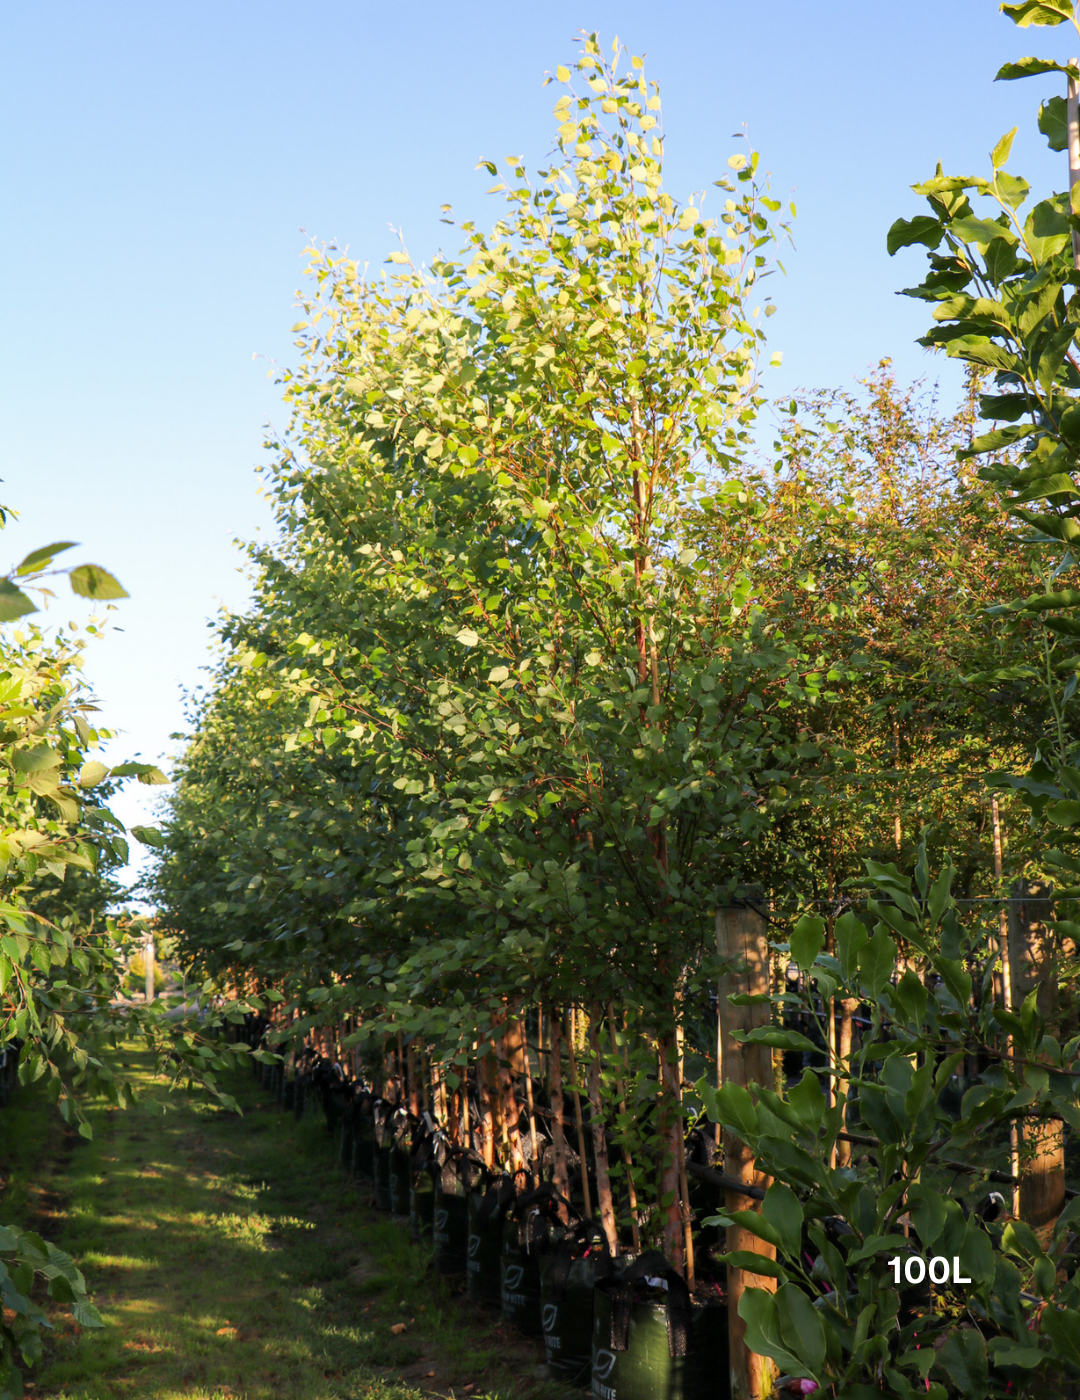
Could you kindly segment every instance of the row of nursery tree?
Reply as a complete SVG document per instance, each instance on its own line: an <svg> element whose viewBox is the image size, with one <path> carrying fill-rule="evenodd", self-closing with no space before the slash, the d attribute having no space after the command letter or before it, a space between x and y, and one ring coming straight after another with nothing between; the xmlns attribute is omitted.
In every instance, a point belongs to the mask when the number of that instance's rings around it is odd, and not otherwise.
<svg viewBox="0 0 1080 1400"><path fill-rule="evenodd" d="M736 1344L822 1397L1074 1394L1080 1373L1075 1201L1066 1184L1068 1136L1079 1128L1073 908L1080 891L1080 762L1074 736L1080 620L1074 541L1080 533L1080 368L1076 348L1080 213L1067 191L1039 200L1007 166L1012 134L997 143L987 177L935 176L919 188L929 212L893 225L888 247L926 246L927 343L969 365L968 395L955 413L896 383L885 362L855 396L827 391L769 407L760 373L772 272L788 225L751 152L733 156L709 197L680 206L663 190L660 100L640 61L586 40L574 71L557 69L557 157L533 182L520 161L490 167L507 212L489 233L461 225L462 252L422 268L397 251L388 276L370 279L336 250L314 251L297 368L283 377L292 419L267 474L280 528L273 547L252 550L255 604L221 623L222 650L169 799L152 893L202 996L272 1020L271 1042L296 1064L303 1045L384 1095L438 1114L454 1149L527 1176L549 1166L562 1193L597 1211L609 1249L661 1248L675 1273L724 1283ZM4 811L0 1047L74 1119L87 1084L127 1100L106 1052L110 1039L144 1028L175 1078L211 1088L242 1048L201 1039L202 1023L119 1002L124 930L104 921L107 866L124 855L106 800L113 781L153 770L105 767L69 651L18 622L31 606L23 587L52 567L59 544L28 557L0 588L0 617L16 626L0 656ZM4 1385L15 1391L14 1353L32 1359L44 1313L29 1296L36 1271L91 1321L76 1266L32 1236L0 1230ZM1076 66L1023 58L998 76L1058 75L1038 125L1080 182ZM886 1262L912 1251L954 1259L961 1284L905 1291ZM686 1168L703 1157L730 1185L725 1214L697 1220ZM1064 0L1003 6L1022 28L1077 23ZM108 598L116 582L88 566L71 574L77 590ZM765 1366L739 1372L751 1395L768 1384ZM1005 1197L998 1219L984 1196L995 1175ZM727 1256L703 1232L727 1230Z"/></svg>
<svg viewBox="0 0 1080 1400"><path fill-rule="evenodd" d="M898 384L884 361L855 395L823 391L767 408L760 376L770 273L788 226L751 153L735 155L709 197L680 206L663 188L660 100L641 63L586 40L574 73L557 69L557 158L532 181L520 160L488 165L507 210L490 232L461 224L462 253L420 267L401 249L376 279L335 249L312 250L313 290L298 326L299 366L282 377L291 419L266 474L279 525L275 544L252 549L255 603L221 623L221 655L179 766L153 891L188 960L214 982L273 1012L275 1042L293 1054L304 1040L356 1078L439 1109L452 1139L511 1171L537 1165L517 1134L524 1108L553 1126L555 1183L568 1190L561 1094L568 1084L591 1126L583 1184L614 1248L653 1243L689 1275L695 1241L685 1135L704 1113L725 1128L721 1164L758 1191L729 1197L727 1281L751 1350L830 1395L998 1394L1080 1375L1080 1312L1065 1174L1066 1131L1078 1128L1073 826L1080 821L1080 767L1075 756L1077 470L1080 374L1075 355L1080 222L1066 193L1026 206L1029 186L1006 169L1012 134L998 142L987 178L934 177L920 188L930 212L892 227L888 248L926 245L927 342L968 363L967 395L955 413ZM885 1258L918 1242L958 1259L973 1282L902 1307ZM770 966L731 1004L733 909L767 912ZM1075 99L1051 98L1039 124L1059 151L1075 127ZM997 1224L970 1208L994 1167L1011 1208ZM1066 5L1004 6L1021 27L1073 22ZM1026 58L999 76L1014 77L1075 69Z"/></svg>

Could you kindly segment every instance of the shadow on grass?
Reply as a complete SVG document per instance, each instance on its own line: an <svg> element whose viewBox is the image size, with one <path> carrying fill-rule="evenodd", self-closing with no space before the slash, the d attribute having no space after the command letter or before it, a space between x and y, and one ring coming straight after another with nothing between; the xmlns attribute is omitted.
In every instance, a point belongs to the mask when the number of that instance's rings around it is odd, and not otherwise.
<svg viewBox="0 0 1080 1400"><path fill-rule="evenodd" d="M62 1310L56 1313L57 1333L44 1368L28 1376L27 1396L93 1400L151 1396L158 1400L417 1400L419 1396L454 1395L459 1400L541 1400L575 1394L542 1379L537 1345L503 1333L493 1318L455 1298L399 1224L379 1216L340 1171L322 1121L281 1115L250 1078L235 1085L246 1107L243 1119L188 1102L161 1118L147 1103L123 1113L99 1105L93 1112L94 1140L64 1153L53 1140L47 1117L38 1125L51 1146L44 1155L26 1151L10 1168L13 1180L28 1171L51 1183L57 1228L47 1231L78 1259L107 1325L102 1332L80 1332ZM12 1201L29 1202L28 1183L8 1189ZM150 1063L129 1052L126 1058L146 1072Z"/></svg>

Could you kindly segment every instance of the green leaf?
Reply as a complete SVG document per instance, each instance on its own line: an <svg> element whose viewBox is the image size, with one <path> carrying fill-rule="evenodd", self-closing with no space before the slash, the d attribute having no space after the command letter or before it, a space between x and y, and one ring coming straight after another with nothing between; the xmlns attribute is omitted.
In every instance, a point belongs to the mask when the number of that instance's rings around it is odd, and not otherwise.
<svg viewBox="0 0 1080 1400"><path fill-rule="evenodd" d="M762 1289L752 1287L746 1289L739 1300L738 1311L746 1326L746 1343L755 1354L771 1357L786 1374L813 1380L814 1378L795 1355L788 1349L781 1330L775 1295Z"/></svg>
<svg viewBox="0 0 1080 1400"><path fill-rule="evenodd" d="M791 1281L781 1285L776 1294L776 1307L783 1341L813 1374L819 1373L825 1361L826 1349L825 1334L821 1316L805 1293Z"/></svg>
<svg viewBox="0 0 1080 1400"><path fill-rule="evenodd" d="M47 566L56 555L76 546L75 542L58 542L35 550L26 556L17 567L15 571L16 576L24 576L28 574L38 572Z"/></svg>
<svg viewBox="0 0 1080 1400"><path fill-rule="evenodd" d="M938 247L944 232L944 227L941 220L920 214L911 220L897 219L887 232L887 252L891 257L901 248L921 243L931 249Z"/></svg>
<svg viewBox="0 0 1080 1400"><path fill-rule="evenodd" d="M995 80L1013 80L1053 72L1060 72L1067 75L1077 76L1076 66L1061 64L1053 60L1025 57L1013 63L1007 63L996 73ZM995 159L995 166L1000 163ZM1016 135L1014 127L1012 135Z"/></svg>
<svg viewBox="0 0 1080 1400"><path fill-rule="evenodd" d="M981 1333L974 1328L957 1327L950 1332L937 1354L934 1368L944 1370L962 1395L973 1399L987 1395L987 1360L985 1343Z"/></svg>
<svg viewBox="0 0 1080 1400"><path fill-rule="evenodd" d="M1010 18L1020 27L1055 27L1072 19L1071 8L1061 3L1053 3L1053 0L1022 0L1022 4L1001 4L1001 11Z"/></svg>
<svg viewBox="0 0 1080 1400"><path fill-rule="evenodd" d="M1033 1369L1047 1361L1052 1359L1050 1352L1042 1350L1036 1345L1027 1346L1013 1343L1007 1337L1000 1336L992 1338L988 1348L995 1367L1017 1366L1026 1369Z"/></svg>
<svg viewBox="0 0 1080 1400"><path fill-rule="evenodd" d="M758 1129L756 1110L752 1099L747 1089L726 1081L717 1092L716 1099L717 1109L722 1125L738 1133L745 1142L757 1136Z"/></svg>
<svg viewBox="0 0 1080 1400"><path fill-rule="evenodd" d="M788 1102L797 1114L800 1121L806 1128L816 1133L823 1120L827 1105L817 1074L809 1067L803 1073L798 1083L792 1086L788 1093Z"/></svg>
<svg viewBox="0 0 1080 1400"><path fill-rule="evenodd" d="M86 789L91 789L103 781L110 774L107 766L97 761L89 760L82 765L79 775L79 787Z"/></svg>
<svg viewBox="0 0 1080 1400"><path fill-rule="evenodd" d="M961 217L951 221L948 230L966 243L973 244L983 251L996 239L1002 238L1010 244L1017 241L1014 233L1002 223L991 220L972 217Z"/></svg>
<svg viewBox="0 0 1080 1400"><path fill-rule="evenodd" d="M991 152L991 158L994 169L998 170L1007 163L1015 135L1018 128L1014 127L1009 132L1002 136ZM1000 79L1004 74L1004 68L998 75ZM1032 60L1021 60L1021 64ZM1012 65L1016 68L1020 65Z"/></svg>
<svg viewBox="0 0 1080 1400"><path fill-rule="evenodd" d="M1038 117L1038 129L1047 137L1049 148L1057 152L1065 151L1068 141L1066 100L1057 95L1040 105Z"/></svg>
<svg viewBox="0 0 1080 1400"><path fill-rule="evenodd" d="M804 1215L802 1206L794 1191L784 1183L774 1182L767 1190L760 1212L776 1234L782 1253L792 1260L798 1260L801 1256Z"/></svg>
<svg viewBox="0 0 1080 1400"><path fill-rule="evenodd" d="M8 579L0 579L0 622L12 621L38 610L28 597Z"/></svg>
<svg viewBox="0 0 1080 1400"><path fill-rule="evenodd" d="M130 828L130 832L140 843L155 849L165 849L165 839L163 833L155 827L136 825Z"/></svg>
<svg viewBox="0 0 1080 1400"><path fill-rule="evenodd" d="M137 777L140 782L149 785L167 785L169 781L157 766L135 762L128 762L111 768L111 777L118 778Z"/></svg>
<svg viewBox="0 0 1080 1400"><path fill-rule="evenodd" d="M887 984L894 970L896 961L896 944L880 927L858 954L858 969L861 982L872 997L876 998Z"/></svg>
<svg viewBox="0 0 1080 1400"><path fill-rule="evenodd" d="M58 767L62 763L61 755L47 745L39 745L28 749L15 749L13 756L13 761L16 771L23 774L40 773Z"/></svg>
<svg viewBox="0 0 1080 1400"><path fill-rule="evenodd" d="M767 1277L780 1278L784 1276L784 1269L777 1261L768 1256L748 1250L737 1250L718 1256L720 1261L732 1267Z"/></svg>
<svg viewBox="0 0 1080 1400"><path fill-rule="evenodd" d="M859 954L869 940L869 933L862 921L852 911L846 911L834 924L834 938L837 957L847 977L852 979L857 971Z"/></svg>
<svg viewBox="0 0 1080 1400"><path fill-rule="evenodd" d="M1043 1311L1040 1323L1041 1333L1051 1341L1056 1355L1073 1366L1080 1366L1080 1312L1071 1308L1060 1308L1052 1305Z"/></svg>
<svg viewBox="0 0 1080 1400"><path fill-rule="evenodd" d="M455 634L455 639L464 646L471 648L477 645L479 641L479 636L473 628L469 627L463 627Z"/></svg>
<svg viewBox="0 0 1080 1400"><path fill-rule="evenodd" d="M912 1184L908 1191L909 1212L924 1251L929 1252L941 1236L946 1222L946 1215L943 1198L939 1190L931 1190L919 1182Z"/></svg>
<svg viewBox="0 0 1080 1400"><path fill-rule="evenodd" d="M764 1045L776 1049L794 1051L815 1052L818 1048L809 1038L799 1032L783 1028L770 1026L755 1028L748 1032L738 1032L733 1036L739 1043Z"/></svg>
<svg viewBox="0 0 1080 1400"><path fill-rule="evenodd" d="M86 564L72 569L69 576L73 592L79 596L97 600L111 600L129 597L127 592L113 575L96 565Z"/></svg>
<svg viewBox="0 0 1080 1400"><path fill-rule="evenodd" d="M725 1210L723 1216L718 1218L732 1223L748 1231L778 1249L781 1245L780 1237L769 1221L755 1210Z"/></svg>
<svg viewBox="0 0 1080 1400"><path fill-rule="evenodd" d="M825 921L818 916L804 914L797 922L790 935L790 952L801 971L806 972L811 968L818 954L825 945Z"/></svg>

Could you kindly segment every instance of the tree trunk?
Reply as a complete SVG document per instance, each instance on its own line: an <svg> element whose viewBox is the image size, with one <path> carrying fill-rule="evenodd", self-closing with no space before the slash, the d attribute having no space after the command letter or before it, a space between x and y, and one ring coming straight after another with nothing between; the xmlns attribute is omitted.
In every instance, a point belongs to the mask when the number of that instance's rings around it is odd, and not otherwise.
<svg viewBox="0 0 1080 1400"><path fill-rule="evenodd" d="M504 1138L509 1146L511 1169L515 1174L525 1168L519 1128L520 1108L516 1095L515 1080L523 1075L524 1068L522 1023L517 1018L507 1018L502 1040L503 1052L499 1064L500 1110Z"/></svg>
<svg viewBox="0 0 1080 1400"><path fill-rule="evenodd" d="M552 1126L554 1161L553 1183L557 1192L568 1201L570 1196L564 1125L564 1098L562 1088L561 1042L561 1019L554 1010L549 1017L551 1044L550 1067L550 1098L552 1113Z"/></svg>
<svg viewBox="0 0 1080 1400"><path fill-rule="evenodd" d="M421 1110L420 1078L416 1051L412 1042L410 1042L407 1053L408 1110L413 1117L419 1118Z"/></svg>
<svg viewBox="0 0 1080 1400"><path fill-rule="evenodd" d="M721 1022L721 1044L725 1082L747 1087L751 1082L769 1083L771 1072L770 1049L759 1045L745 1045L734 1039L734 1033L769 1024L770 1004L732 1006L728 997L743 993L758 994L769 991L769 965L766 920L751 907L732 907L717 911L717 953L729 966L720 979L718 1005ZM772 1388L772 1362L750 1351L745 1339L745 1324L738 1313L738 1303L748 1286L775 1292L776 1279L729 1267L727 1275L729 1346L732 1400L764 1400ZM767 1190L770 1180L756 1169L749 1147L727 1130L724 1136L724 1173L745 1184ZM775 1249L746 1230L734 1225L727 1230L727 1251L746 1250L775 1259ZM755 1209L755 1201L733 1189L726 1192L727 1210Z"/></svg>
<svg viewBox="0 0 1080 1400"><path fill-rule="evenodd" d="M591 1053L589 1072L589 1084L594 1163L595 1161L598 1202L602 1226L607 1240L609 1252L613 1255L617 1252L618 1240L610 1179L607 1142L600 1085L600 1049L598 1031L600 1016L599 1007L594 1005L590 1013L589 1038Z"/></svg>
<svg viewBox="0 0 1080 1400"><path fill-rule="evenodd" d="M991 801L994 866L997 889L1002 902L999 911L999 941L1002 966L1002 998L1005 1010L1014 1011L1014 989L1012 983L1012 951L1010 945L1008 907L1005 903L1003 881L1003 839L998 798L995 793ZM1018 1125L1014 1119L1010 1129L1010 1171L1015 1178L1020 1176L1020 1138ZM1012 1193L1012 1209L1014 1214L1020 1214L1019 1188L1014 1185ZM1013 1053L1013 1038L1009 1036L1006 1043L1010 1061Z"/></svg>
<svg viewBox="0 0 1080 1400"><path fill-rule="evenodd" d="M658 1133L663 1154L659 1187L664 1250L673 1268L683 1274L686 1266L684 1226L681 1197L679 1165L683 1126L679 1109L681 1096L678 1076L676 1039L672 1032L660 1037L658 1045L659 1094L659 1114Z"/></svg>
<svg viewBox="0 0 1080 1400"><path fill-rule="evenodd" d="M587 1218L592 1216L592 1207L581 1103L575 1052L575 1013L571 1006L567 1014L566 1036L570 1077L573 1086L575 1121L580 1161L580 1173L584 1203L584 1213Z"/></svg>
<svg viewBox="0 0 1080 1400"><path fill-rule="evenodd" d="M640 1250L640 1233L637 1212L636 1190L633 1177L633 1161L624 1137L621 1143L621 1150L626 1179L632 1241L632 1247L635 1253ZM625 1080L617 1069L616 1074L616 1082L619 1099L620 1113L625 1122L628 1116ZM619 1051L613 1006L609 1002L607 1010L610 1035L613 1055L618 1063ZM629 1068L625 1042L622 1053L622 1062L628 1073Z"/></svg>
<svg viewBox="0 0 1080 1400"><path fill-rule="evenodd" d="M495 1057L489 1044L484 1050L478 1061L478 1085L480 1108L481 1155L488 1168L493 1170L495 1161L495 1139L493 1102L497 1096Z"/></svg>

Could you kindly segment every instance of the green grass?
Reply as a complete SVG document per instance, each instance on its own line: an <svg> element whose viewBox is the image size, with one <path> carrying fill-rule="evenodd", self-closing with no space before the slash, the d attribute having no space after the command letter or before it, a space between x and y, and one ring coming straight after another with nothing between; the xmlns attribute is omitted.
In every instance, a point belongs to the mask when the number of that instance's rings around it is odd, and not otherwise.
<svg viewBox="0 0 1080 1400"><path fill-rule="evenodd" d="M244 1118L183 1100L163 1118L145 1104L123 1113L98 1104L92 1108L93 1142L70 1135L32 1090L20 1089L15 1106L0 1115L0 1171L9 1181L0 1202L0 1218L42 1230L76 1257L107 1325L102 1332L80 1332L61 1308L44 1366L28 1375L27 1396L81 1400L336 1400L413 1400L434 1395L474 1400L556 1400L572 1393L544 1379L539 1345L504 1333L493 1315L476 1310L428 1270L426 1254L409 1243L405 1229L375 1212L366 1193L344 1179L321 1118L282 1116L250 1077L238 1077L235 1089L245 1106ZM149 1062L130 1051L124 1058L145 1075Z"/></svg>

